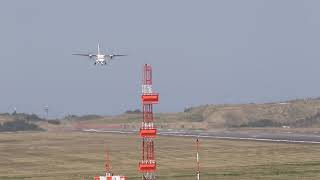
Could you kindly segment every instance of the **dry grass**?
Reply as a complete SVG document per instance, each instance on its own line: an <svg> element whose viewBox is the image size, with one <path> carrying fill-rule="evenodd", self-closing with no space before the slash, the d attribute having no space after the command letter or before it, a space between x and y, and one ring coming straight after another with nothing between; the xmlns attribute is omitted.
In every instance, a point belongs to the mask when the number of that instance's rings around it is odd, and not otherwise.
<svg viewBox="0 0 320 180"><path fill-rule="evenodd" d="M42 132L38 133L7 133L0 134L0 180L11 180L24 179L41 180L45 179L52 180L67 180L74 179L78 180L91 179L95 175L102 175L104 170L104 153L105 143L109 146L113 168L114 172L129 176L129 179L136 180L141 179L140 175L137 171L137 164L139 159L140 139L136 136L106 134L66 132L67 133L53 133ZM201 142L201 162L202 180L225 179L320 179L320 145L285 144L239 141L231 141L204 139ZM158 179L165 180L194 180L195 153L194 140L190 138L159 137L156 141L157 156L158 164Z"/></svg>

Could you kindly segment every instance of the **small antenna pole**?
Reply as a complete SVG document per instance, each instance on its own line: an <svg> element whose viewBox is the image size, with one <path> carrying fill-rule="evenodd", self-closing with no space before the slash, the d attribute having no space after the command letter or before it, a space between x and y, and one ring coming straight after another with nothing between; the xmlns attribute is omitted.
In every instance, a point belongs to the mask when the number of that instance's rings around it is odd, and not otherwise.
<svg viewBox="0 0 320 180"><path fill-rule="evenodd" d="M109 153L106 145L106 157L105 162L106 160L105 165L106 176L112 176L111 169L111 162L109 157Z"/></svg>
<svg viewBox="0 0 320 180"><path fill-rule="evenodd" d="M196 180L200 180L200 169L199 154L199 140L198 137L196 143L197 147L197 151L196 156L197 165Z"/></svg>
<svg viewBox="0 0 320 180"><path fill-rule="evenodd" d="M46 114L46 118L48 119L49 112L49 108L47 104L44 108L44 110Z"/></svg>

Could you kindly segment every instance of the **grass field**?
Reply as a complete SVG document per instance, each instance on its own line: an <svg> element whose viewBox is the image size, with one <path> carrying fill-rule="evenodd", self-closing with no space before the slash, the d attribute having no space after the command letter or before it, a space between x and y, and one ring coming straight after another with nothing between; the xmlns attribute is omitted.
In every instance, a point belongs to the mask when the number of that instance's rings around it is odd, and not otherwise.
<svg viewBox="0 0 320 180"><path fill-rule="evenodd" d="M137 180L142 178L137 171L137 166L140 155L139 151L140 147L140 140L137 135L124 135L68 132L62 133L55 133L39 132L37 133L6 133L0 134L0 180L19 180L23 179L42 180L46 179L51 180L68 180L73 179L78 180L91 179L95 175L103 175L104 171L104 153L105 145L108 145L111 156L113 172L128 176L130 180ZM244 141L228 141L222 140L202 139L200 155L201 161L202 180L231 179L320 179L320 145L288 144L254 142ZM166 180L194 180L195 158L195 148L194 139L188 138L160 137L156 140L156 145L158 165L157 179Z"/></svg>

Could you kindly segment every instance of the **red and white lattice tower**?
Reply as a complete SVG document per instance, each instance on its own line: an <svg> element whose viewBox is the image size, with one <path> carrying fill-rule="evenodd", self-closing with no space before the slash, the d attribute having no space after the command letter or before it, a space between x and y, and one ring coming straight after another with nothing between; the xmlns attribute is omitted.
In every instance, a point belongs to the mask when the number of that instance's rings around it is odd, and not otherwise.
<svg viewBox="0 0 320 180"><path fill-rule="evenodd" d="M142 138L142 158L139 164L139 170L142 174L143 180L155 180L156 162L155 158L154 145L154 139L156 136L157 130L153 123L154 119L153 118L153 104L157 104L159 100L159 94L152 91L152 67L146 63L143 68L143 72L142 93L141 99L142 101L143 121L141 125L140 132L139 134Z"/></svg>
<svg viewBox="0 0 320 180"><path fill-rule="evenodd" d="M105 176L95 176L93 180L127 180L127 178L125 176L113 175L113 173L111 173L111 162L109 158L109 153L107 149L106 150L105 171L106 171Z"/></svg>
<svg viewBox="0 0 320 180"><path fill-rule="evenodd" d="M106 155L105 164L105 168L106 176L111 176L112 175L111 170L111 162L109 157L109 153L107 147L106 148Z"/></svg>

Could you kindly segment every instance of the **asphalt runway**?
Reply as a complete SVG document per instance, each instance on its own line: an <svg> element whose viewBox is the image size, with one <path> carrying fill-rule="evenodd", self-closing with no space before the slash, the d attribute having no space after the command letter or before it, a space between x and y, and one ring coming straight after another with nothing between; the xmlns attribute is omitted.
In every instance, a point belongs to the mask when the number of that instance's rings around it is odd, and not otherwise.
<svg viewBox="0 0 320 180"><path fill-rule="evenodd" d="M263 132L241 131L232 131L224 130L212 131L180 130L160 130L156 133L161 136L189 137L200 138L224 139L231 140L238 140L257 141L268 142L291 143L315 144L320 144L320 135L316 134L309 134L289 132ZM86 132L105 133L128 134L138 134L138 130L125 130L121 129L117 130L109 130L87 129L81 130Z"/></svg>

